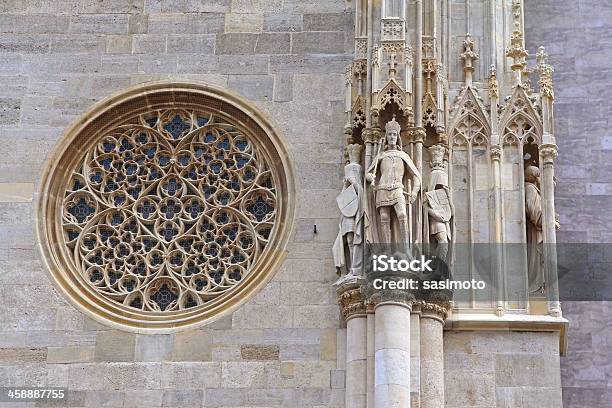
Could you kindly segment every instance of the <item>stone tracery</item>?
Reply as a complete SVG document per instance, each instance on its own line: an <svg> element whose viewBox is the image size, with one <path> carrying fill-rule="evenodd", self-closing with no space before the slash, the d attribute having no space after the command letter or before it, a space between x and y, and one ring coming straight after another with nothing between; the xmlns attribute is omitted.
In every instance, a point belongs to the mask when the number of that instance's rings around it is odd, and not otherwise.
<svg viewBox="0 0 612 408"><path fill-rule="evenodd" d="M200 305L232 288L244 278L265 247L276 220L276 192L274 178L264 158L249 138L232 125L208 112L181 110L167 110L147 113L106 133L105 137L87 151L67 187L63 201L62 221L65 239L72 255L72 260L83 276L96 291L115 302L141 310L162 312L187 309Z"/></svg>

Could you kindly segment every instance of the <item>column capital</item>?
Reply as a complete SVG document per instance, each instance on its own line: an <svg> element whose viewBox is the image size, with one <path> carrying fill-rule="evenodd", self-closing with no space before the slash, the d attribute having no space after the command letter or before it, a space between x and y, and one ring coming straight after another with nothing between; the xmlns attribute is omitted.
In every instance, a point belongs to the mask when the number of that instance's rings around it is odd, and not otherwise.
<svg viewBox="0 0 612 408"><path fill-rule="evenodd" d="M379 142L382 137L382 131L380 128L376 127L372 127L370 128L365 128L362 133L365 144L366 143L374 144Z"/></svg>
<svg viewBox="0 0 612 408"><path fill-rule="evenodd" d="M499 161L501 160L502 152L502 147L499 145L491 145L490 149L491 159L494 161Z"/></svg>
<svg viewBox="0 0 612 408"><path fill-rule="evenodd" d="M557 145L553 144L544 144L539 147L539 149L540 155L543 161L543 164L553 164L555 159L558 155L558 149Z"/></svg>
<svg viewBox="0 0 612 408"><path fill-rule="evenodd" d="M426 132L424 128L422 127L413 127L409 129L411 140L411 142L419 143L423 143L426 137Z"/></svg>
<svg viewBox="0 0 612 408"><path fill-rule="evenodd" d="M360 315L365 315L366 311L365 300L361 288L363 282L363 278L354 276L347 275L339 280L336 284L336 290L338 298L338 302L343 316L347 320Z"/></svg>

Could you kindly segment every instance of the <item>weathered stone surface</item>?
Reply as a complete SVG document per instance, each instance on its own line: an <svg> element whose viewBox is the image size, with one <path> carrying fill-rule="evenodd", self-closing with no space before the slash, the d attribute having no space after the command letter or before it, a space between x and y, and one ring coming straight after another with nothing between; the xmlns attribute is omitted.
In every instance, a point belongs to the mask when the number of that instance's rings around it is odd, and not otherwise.
<svg viewBox="0 0 612 408"><path fill-rule="evenodd" d="M270 76L264 75L229 75L228 86L244 96L252 100L272 100L273 96L274 79Z"/></svg>
<svg viewBox="0 0 612 408"><path fill-rule="evenodd" d="M134 361L135 343L135 334L114 330L109 331L103 331L98 333L96 338L95 361L100 362L104 362L111 361L115 362L120 361Z"/></svg>
<svg viewBox="0 0 612 408"><path fill-rule="evenodd" d="M70 363L79 363L92 362L94 361L95 347L91 346L68 346L64 347L49 347L47 351L47 363L59 363L63 364Z"/></svg>
<svg viewBox="0 0 612 408"><path fill-rule="evenodd" d="M112 34L127 34L128 30L128 16L124 14L83 14L81 15L72 16L70 22L71 32L78 33L89 33Z"/></svg>
<svg viewBox="0 0 612 408"><path fill-rule="evenodd" d="M162 367L161 384L161 388L166 389L200 390L203 388L212 387L220 387L221 369L222 363L212 362L177 362L175 363L163 363Z"/></svg>
<svg viewBox="0 0 612 408"><path fill-rule="evenodd" d="M172 335L137 335L135 346L135 361L166 361L171 358L173 350L173 341L174 339Z"/></svg>
<svg viewBox="0 0 612 408"><path fill-rule="evenodd" d="M153 14L149 15L148 28L148 33L165 34L201 34L220 33L224 31L225 17L224 13L188 13L184 14L176 13L170 14Z"/></svg>
<svg viewBox="0 0 612 408"><path fill-rule="evenodd" d="M280 349L278 345L242 345L241 348L241 355L244 360L279 360L279 355Z"/></svg>
<svg viewBox="0 0 612 408"><path fill-rule="evenodd" d="M193 331L185 331L177 333L174 337L172 352L172 360L177 361L210 361L212 357L211 340L210 333L198 330Z"/></svg>
<svg viewBox="0 0 612 408"><path fill-rule="evenodd" d="M238 33L243 32L252 33L261 32L263 28L263 14L257 13L227 13L225 20L225 33Z"/></svg>
<svg viewBox="0 0 612 408"><path fill-rule="evenodd" d="M264 31L275 32L293 32L302 31L303 21L303 16L300 14L267 13L266 13L264 16L264 23L263 27Z"/></svg>
<svg viewBox="0 0 612 408"><path fill-rule="evenodd" d="M47 357L47 350L42 348L41 349L33 348L0 348L0 364L12 364L31 363L44 362Z"/></svg>
<svg viewBox="0 0 612 408"><path fill-rule="evenodd" d="M344 52L344 32L340 31L331 31L329 32L305 32L292 34L292 54L340 54Z"/></svg>
<svg viewBox="0 0 612 408"><path fill-rule="evenodd" d="M5 98L0 98L0 126L15 125L19 123L21 110L21 103L19 99Z"/></svg>

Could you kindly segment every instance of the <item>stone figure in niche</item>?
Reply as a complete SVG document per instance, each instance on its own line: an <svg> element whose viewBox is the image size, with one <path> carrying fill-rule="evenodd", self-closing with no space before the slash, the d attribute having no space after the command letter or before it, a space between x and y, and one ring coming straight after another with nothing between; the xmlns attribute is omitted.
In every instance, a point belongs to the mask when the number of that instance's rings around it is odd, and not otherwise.
<svg viewBox="0 0 612 408"><path fill-rule="evenodd" d="M534 166L527 166L525 170L525 206L526 214L528 269L528 285L530 293L543 293L545 288L543 260L542 205L542 201L540 187L540 171L538 167Z"/></svg>
<svg viewBox="0 0 612 408"><path fill-rule="evenodd" d="M448 182L448 177L444 160L446 149L443 145L438 144L433 146L429 149L431 160L431 171L424 202L425 212L425 220L424 224L425 232L425 236L428 237L434 253L448 268L452 258L452 248L454 229L454 207L451 199ZM440 271L443 276L448 277L448 273Z"/></svg>
<svg viewBox="0 0 612 408"><path fill-rule="evenodd" d="M401 243L409 257L411 253L411 246L413 242L413 215L412 206L416 205L420 212L419 194L421 187L421 176L409 155L402 150L402 144L400 136L401 127L394 117L385 127L385 137L379 145L378 151L367 171L367 199L366 234L367 241L373 243Z"/></svg>
<svg viewBox="0 0 612 408"><path fill-rule="evenodd" d="M362 146L350 143L347 147L349 162L344 168L345 172L343 190L337 198L337 203L341 213L341 218L338 235L333 245L333 253L336 269L341 272L345 270L348 276L357 276L361 275L363 259L363 222L364 218L363 201L363 189L362 168L360 162Z"/></svg>

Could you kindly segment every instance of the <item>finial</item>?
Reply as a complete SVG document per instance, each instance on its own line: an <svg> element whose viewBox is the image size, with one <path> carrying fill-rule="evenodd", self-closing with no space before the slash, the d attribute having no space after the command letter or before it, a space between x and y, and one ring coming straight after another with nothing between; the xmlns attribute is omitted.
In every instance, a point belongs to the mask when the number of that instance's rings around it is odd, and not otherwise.
<svg viewBox="0 0 612 408"><path fill-rule="evenodd" d="M461 55L462 60L463 59L464 63L465 81L467 86L472 86L472 73L475 71L473 62L479 59L479 54L474 51L474 44L469 33L466 33L465 39L463 43L464 51Z"/></svg>
<svg viewBox="0 0 612 408"><path fill-rule="evenodd" d="M545 50L544 46L540 46L537 53L536 58L537 62L536 69L538 71L539 75L540 94L545 97L550 97L548 98L554 99L554 95L553 82L552 76L554 69L548 62L548 55Z"/></svg>

